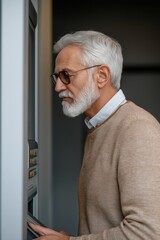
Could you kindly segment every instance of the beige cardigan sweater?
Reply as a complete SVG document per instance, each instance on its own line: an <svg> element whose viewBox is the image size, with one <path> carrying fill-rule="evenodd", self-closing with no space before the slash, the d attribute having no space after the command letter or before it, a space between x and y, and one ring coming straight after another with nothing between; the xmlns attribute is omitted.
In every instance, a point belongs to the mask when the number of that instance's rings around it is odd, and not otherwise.
<svg viewBox="0 0 160 240"><path fill-rule="evenodd" d="M83 164L81 170L79 182L79 198L80 214L79 237L70 237L70 240L160 240L160 124L152 115L136 105L132 102L128 102L122 106L106 121L98 127L90 131L87 137L85 147Z"/></svg>

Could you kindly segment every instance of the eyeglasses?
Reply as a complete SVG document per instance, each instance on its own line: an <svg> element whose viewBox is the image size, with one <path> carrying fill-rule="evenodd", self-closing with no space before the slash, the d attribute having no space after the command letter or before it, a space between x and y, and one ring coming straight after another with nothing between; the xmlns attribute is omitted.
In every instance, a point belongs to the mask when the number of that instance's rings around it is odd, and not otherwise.
<svg viewBox="0 0 160 240"><path fill-rule="evenodd" d="M75 74L70 74L67 69L66 71L65 69L61 71L58 73L53 73L51 76L51 78L54 84L56 84L58 78L60 78L60 79L62 82L63 83L66 85L68 85L71 81L70 82L70 77L75 75L77 73L81 71L96 67L100 66L102 65L96 65L88 67L72 72Z"/></svg>

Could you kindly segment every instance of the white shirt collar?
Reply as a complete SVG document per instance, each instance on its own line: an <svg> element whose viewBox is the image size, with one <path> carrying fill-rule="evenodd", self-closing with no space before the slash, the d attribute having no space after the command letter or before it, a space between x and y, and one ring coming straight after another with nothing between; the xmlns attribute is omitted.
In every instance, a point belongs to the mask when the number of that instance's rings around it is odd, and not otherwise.
<svg viewBox="0 0 160 240"><path fill-rule="evenodd" d="M99 112L90 119L87 117L84 119L85 123L89 129L94 128L98 125L100 124L112 115L120 106L126 102L126 100L125 95L124 95L122 90L120 89L102 108Z"/></svg>

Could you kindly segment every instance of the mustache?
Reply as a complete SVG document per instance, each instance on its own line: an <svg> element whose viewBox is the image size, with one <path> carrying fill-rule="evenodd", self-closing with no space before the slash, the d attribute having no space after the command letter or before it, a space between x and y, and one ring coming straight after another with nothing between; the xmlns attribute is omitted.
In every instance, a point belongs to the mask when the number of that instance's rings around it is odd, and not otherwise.
<svg viewBox="0 0 160 240"><path fill-rule="evenodd" d="M67 97L73 98L73 97L72 93L71 93L67 91L64 91L60 92L58 96L60 97L58 98L62 98Z"/></svg>

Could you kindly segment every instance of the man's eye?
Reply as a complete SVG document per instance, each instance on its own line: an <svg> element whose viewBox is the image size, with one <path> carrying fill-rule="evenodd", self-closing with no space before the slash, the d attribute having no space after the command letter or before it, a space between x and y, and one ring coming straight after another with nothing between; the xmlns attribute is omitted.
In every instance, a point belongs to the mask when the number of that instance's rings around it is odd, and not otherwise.
<svg viewBox="0 0 160 240"><path fill-rule="evenodd" d="M66 79L67 78L69 77L69 73L67 71L63 71L63 75Z"/></svg>

